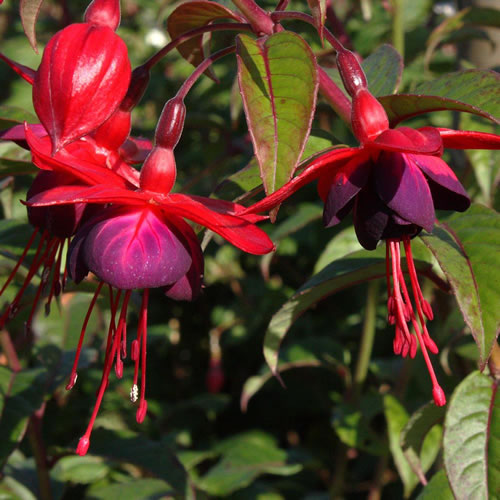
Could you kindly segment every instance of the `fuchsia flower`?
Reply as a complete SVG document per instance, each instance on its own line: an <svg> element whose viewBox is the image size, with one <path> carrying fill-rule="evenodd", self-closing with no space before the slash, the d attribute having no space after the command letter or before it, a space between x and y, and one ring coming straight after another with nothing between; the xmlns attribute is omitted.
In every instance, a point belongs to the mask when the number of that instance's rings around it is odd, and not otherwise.
<svg viewBox="0 0 500 500"><path fill-rule="evenodd" d="M423 297L418 281L411 252L410 239L423 230L432 231L435 218L435 209L463 211L469 207L470 201L464 189L449 166L441 158L444 148L500 149L500 135L425 127L417 130L405 127L390 130L387 115L382 106L368 90L365 76L354 55L346 50L338 53L338 66L345 86L352 98L352 122L353 132L361 144L359 148L338 148L323 154L309 164L303 172L277 191L245 210L243 214L267 211L278 205L301 187L317 179L319 195L325 203L323 219L327 228L336 225L352 211L357 237L364 248L372 251L380 240L387 240L388 319L395 327L394 352L403 356L416 356L417 340L410 332L408 322L412 325L419 343L432 380L434 401L438 405L444 405L446 401L444 393L438 383L426 349L436 354L439 350L428 334L425 319L433 319L432 309ZM415 313L400 265L400 242L404 243L416 313Z"/></svg>
<svg viewBox="0 0 500 500"><path fill-rule="evenodd" d="M84 323L73 369L67 388L71 388L77 379L76 368L86 326L97 297L105 282L110 289L112 319L109 326L104 369L95 407L86 432L79 442L76 452L82 455L88 451L90 435L107 383L113 363L118 377L123 375L123 359L126 355L126 313L132 289L144 289L137 337L132 343L131 359L136 363L131 394L133 403L139 398L136 420L142 422L148 409L145 394L147 319L149 288L161 288L167 296L176 299L192 300L199 294L202 282L203 260L200 246L193 229L183 219L190 220L214 231L242 250L259 255L272 251L274 247L268 236L253 224L264 217L252 215L240 216L243 207L230 202L171 192L176 176L176 167L173 151L183 128L185 109L181 99L175 98L166 104L157 128L155 145L142 167L139 179L125 179L116 172L62 150L52 156L49 144L26 127L26 138L32 153L33 162L41 168L73 177L76 183L56 186L31 197L27 204L31 207L59 207L63 205L88 204L106 205L104 209L81 226L73 240L68 255L70 276L78 283L89 272L94 273L100 281ZM123 298L119 317L116 323L121 294ZM141 388L136 384L141 370Z"/></svg>

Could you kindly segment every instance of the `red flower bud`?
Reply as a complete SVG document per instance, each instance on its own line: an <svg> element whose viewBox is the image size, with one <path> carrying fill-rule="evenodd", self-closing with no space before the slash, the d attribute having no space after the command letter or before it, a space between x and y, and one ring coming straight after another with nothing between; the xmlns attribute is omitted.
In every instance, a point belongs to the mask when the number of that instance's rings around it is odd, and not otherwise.
<svg viewBox="0 0 500 500"><path fill-rule="evenodd" d="M93 0L89 5L85 12L84 17L85 22L100 27L108 27L114 31L119 27L121 15L120 10L120 0Z"/></svg>
<svg viewBox="0 0 500 500"><path fill-rule="evenodd" d="M128 89L131 69L125 44L122 39L110 29L93 26L89 24L73 24L56 34L49 42L44 52L41 64L36 73L33 85L33 103L37 114L51 138L54 151L93 131L111 116L123 99Z"/></svg>
<svg viewBox="0 0 500 500"><path fill-rule="evenodd" d="M140 175L140 186L141 190L158 193L167 194L171 191L176 179L176 164L173 149L160 147L157 146L153 148L143 164Z"/></svg>
<svg viewBox="0 0 500 500"><path fill-rule="evenodd" d="M155 136L156 144L161 147L164 148L174 149L178 142L182 133L186 114L186 109L183 100L175 96L166 103L162 111L156 130Z"/></svg>
<svg viewBox="0 0 500 500"><path fill-rule="evenodd" d="M124 111L119 107L112 116L101 125L92 135L98 146L103 147L111 151L114 151L118 150L128 137L130 133L131 125L131 113L128 111Z"/></svg>
<svg viewBox="0 0 500 500"><path fill-rule="evenodd" d="M353 102L351 118L354 135L363 144L374 140L380 133L389 128L389 123L387 115L383 107L377 99L366 89L360 89L353 98Z"/></svg>
<svg viewBox="0 0 500 500"><path fill-rule="evenodd" d="M367 89L367 82L366 77L355 55L351 52L347 50L337 51L337 65L345 88L352 98L362 89Z"/></svg>

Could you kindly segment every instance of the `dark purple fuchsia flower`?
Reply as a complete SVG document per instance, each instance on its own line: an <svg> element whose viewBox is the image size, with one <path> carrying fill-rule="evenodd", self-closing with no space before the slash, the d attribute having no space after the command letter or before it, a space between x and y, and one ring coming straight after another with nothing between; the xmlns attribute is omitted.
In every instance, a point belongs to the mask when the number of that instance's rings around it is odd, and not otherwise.
<svg viewBox="0 0 500 500"><path fill-rule="evenodd" d="M249 214L245 216L235 215L244 208L230 202L171 192L176 176L176 167L173 151L183 128L185 109L182 99L174 98L166 104L159 121L155 137L156 143L144 163L138 179L125 179L115 171L76 156L63 149L51 155L50 144L36 136L27 125L26 138L32 153L33 162L41 168L73 177L74 184L59 185L31 197L27 204L31 207L57 207L93 204L105 206L78 229L69 249L68 262L70 276L78 283L91 271L100 281L85 320L68 389L74 385L77 377L76 368L88 320L103 284L109 286L112 318L109 327L103 374L97 397L97 401L88 427L77 448L77 453L84 455L89 447L90 435L113 364L118 378L123 375L123 359L126 355L126 315L132 289L144 289L136 339L132 342L131 357L135 364L134 378L130 395L133 402L139 401L136 418L139 423L145 418L147 407L145 396L147 321L149 288L161 288L166 296L179 300L194 300L202 290L203 258L198 238L186 219L210 229L244 251L259 255L272 251L274 247L268 236L253 224L264 217ZM141 374L141 388L138 387L139 370Z"/></svg>
<svg viewBox="0 0 500 500"><path fill-rule="evenodd" d="M471 205L468 195L449 166L441 159L443 148L468 149L500 149L500 135L424 127L416 130L405 126L391 130L385 109L368 90L365 76L354 55L345 50L338 53L338 66L346 89L352 98L352 126L354 134L361 144L359 148L338 148L323 154L310 163L303 172L280 189L245 210L243 214L267 211L278 205L301 187L317 179L319 195L324 202L323 220L327 227L334 226L352 212L356 234L361 245L368 250L374 250L380 240L386 240L387 256L388 318L390 323L395 325L394 353L414 357L419 343L432 380L434 401L438 405L444 405L446 401L444 393L438 383L426 349L435 354L439 351L427 332L425 318L432 319L433 315L430 305L424 299L418 282L409 241L422 230L432 231L435 219L435 209L464 211ZM416 312L413 306L400 265L400 243L404 246ZM409 322L413 327L416 337L410 333Z"/></svg>
<svg viewBox="0 0 500 500"><path fill-rule="evenodd" d="M128 137L130 130L130 110L133 105L129 95L140 94L141 79L130 80L131 71L125 44L114 32L120 21L119 0L93 0L85 14L85 23L71 25L54 35L45 48L39 69L35 71L0 55L14 70L33 86L33 103L41 124L33 125L32 130L51 152L59 151L60 156L68 155L115 171L125 180L138 181L138 172L128 164L143 160L141 148L148 147L148 141L135 141ZM24 282L15 298L0 317L1 327L19 311L23 294L38 271L41 270L41 278L26 326L29 330L35 310L47 284L51 282L47 302L47 309L53 297L58 295L66 279L60 272L63 249L77 229L94 208L86 208L85 204L75 204L70 207L28 208L28 219L35 229L22 255L0 292L0 296L14 277L39 233L38 246ZM53 187L77 182L65 173L47 170L39 173L28 193L27 199ZM24 125L18 125L1 133L0 139L13 141L27 148Z"/></svg>

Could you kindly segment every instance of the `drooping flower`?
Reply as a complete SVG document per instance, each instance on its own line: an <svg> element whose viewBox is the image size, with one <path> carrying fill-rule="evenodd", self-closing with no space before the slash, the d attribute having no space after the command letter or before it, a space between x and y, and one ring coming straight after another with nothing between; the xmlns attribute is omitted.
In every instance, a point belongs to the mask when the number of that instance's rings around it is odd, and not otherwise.
<svg viewBox="0 0 500 500"><path fill-rule="evenodd" d="M77 446L77 453L84 455L88 450L91 431L102 400L112 366L120 378L123 372L123 359L126 354L126 317L131 290L144 289L136 340L132 341L131 357L135 362L134 378L131 391L131 401L139 400L136 419L142 423L148 409L145 394L147 319L149 288L161 288L167 296L179 300L192 300L199 294L202 282L203 260L199 242L187 219L210 229L244 251L258 255L270 252L274 247L267 234L253 224L263 218L254 215L240 216L235 214L244 208L230 202L171 192L177 174L173 151L183 128L185 109L181 99L174 98L166 104L157 128L155 145L143 165L138 179L127 180L113 171L71 155L65 149L52 156L48 143L39 138L26 126L26 138L32 153L33 162L40 167L73 176L76 185L57 186L30 199L29 206L44 207L71 205L78 203L108 205L81 227L72 241L68 258L70 275L78 283L90 270L100 281L83 326L76 357L68 388L75 384L78 358L89 316L104 283L110 287L111 314L103 373L95 407L87 429ZM141 374L141 388L137 385L139 370ZM123 300L118 314L121 295Z"/></svg>
<svg viewBox="0 0 500 500"><path fill-rule="evenodd" d="M424 299L419 285L411 252L410 240L422 230L432 231L435 219L435 209L463 211L469 207L470 201L464 189L451 169L441 158L444 148L469 149L500 149L500 135L426 127L415 130L406 126L391 130L385 109L368 90L365 76L354 55L346 50L338 53L338 66L345 86L352 98L352 129L361 146L356 148L337 148L321 155L309 164L303 172L277 191L243 211L243 214L267 211L278 205L300 188L314 180L318 180L318 192L324 203L323 221L327 227L335 226L352 211L356 234L361 245L368 250L374 250L380 240L386 240L387 252L388 317L390 323L395 325L394 353L415 357L418 343L407 325L413 326L432 380L434 401L438 405L444 405L446 401L444 393L438 383L427 352L438 353L437 347L428 334L425 320L433 317L431 307ZM400 242L404 245L416 313L413 306L401 268Z"/></svg>

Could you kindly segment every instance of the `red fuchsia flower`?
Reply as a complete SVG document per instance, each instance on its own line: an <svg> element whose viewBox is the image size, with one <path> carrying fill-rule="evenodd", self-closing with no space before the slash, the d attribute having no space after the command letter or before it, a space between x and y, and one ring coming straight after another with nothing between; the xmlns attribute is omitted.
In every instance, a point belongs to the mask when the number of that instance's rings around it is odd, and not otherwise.
<svg viewBox="0 0 500 500"><path fill-rule="evenodd" d="M406 127L390 129L385 109L368 90L365 76L354 55L346 50L338 52L338 66L346 89L352 97L352 129L361 144L358 148L338 148L323 154L310 163L304 171L277 191L243 211L243 214L267 211L278 205L301 187L317 179L319 195L325 203L323 217L326 227L335 226L352 211L357 238L365 249L374 250L380 240L387 240L388 321L395 326L394 353L414 357L417 350L417 340L410 332L408 324L413 326L432 380L434 402L440 406L446 403L445 395L437 381L427 350L435 354L439 350L428 334L425 318L432 319L433 315L431 307L423 297L419 284L411 252L410 240L422 230L432 231L435 219L435 209L463 211L469 207L470 201L464 189L451 169L441 158L444 148L467 149L500 149L500 136L478 132L467 132L429 127L414 129ZM404 245L415 309L413 306L400 264L400 242Z"/></svg>
<svg viewBox="0 0 500 500"><path fill-rule="evenodd" d="M131 183L112 171L70 155L63 150L52 156L49 144L39 138L27 127L26 138L32 153L33 162L39 167L73 176L76 185L61 185L32 197L27 205L35 207L55 207L80 203L106 205L106 207L79 229L71 245L68 258L70 275L78 283L90 270L100 281L84 322L68 389L75 384L78 358L88 320L103 284L109 285L112 317L109 327L103 374L95 407L86 432L78 443L77 452L83 456L88 450L91 431L105 391L112 365L118 377L123 375L123 359L126 355L126 313L132 289L144 289L136 339L132 342L131 357L135 364L131 396L133 402L139 401L136 418L141 423L145 417L148 405L145 398L147 322L149 288L161 288L167 296L179 300L192 300L199 294L202 282L203 260L200 245L193 229L183 219L190 220L214 231L242 250L259 256L275 249L268 236L253 224L264 218L250 214L245 216L235 215L244 208L230 202L170 192L177 176L173 151L183 128L185 109L182 99L174 98L165 105L156 132L156 144L144 163L139 178ZM141 386L139 391L138 382L139 370L141 374ZM123 300L118 314L121 295Z"/></svg>

